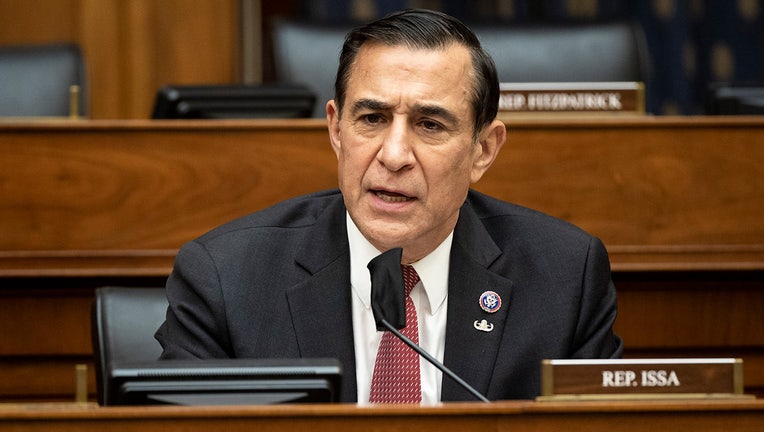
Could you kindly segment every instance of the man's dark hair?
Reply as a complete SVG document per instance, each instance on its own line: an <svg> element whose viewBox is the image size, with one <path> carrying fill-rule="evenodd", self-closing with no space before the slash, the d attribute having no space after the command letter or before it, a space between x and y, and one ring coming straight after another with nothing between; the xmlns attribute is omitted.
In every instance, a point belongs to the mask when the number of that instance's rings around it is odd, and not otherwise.
<svg viewBox="0 0 764 432"><path fill-rule="evenodd" d="M470 51L474 75L472 97L472 105L474 117L475 136L496 117L499 99L499 83L495 65L492 58L483 50L477 37L468 27L458 20L446 14L434 11L419 9L412 9L397 12L353 30L346 36L341 53L335 84L335 102L341 115L351 69L359 50L364 43L369 40L392 46L404 45L414 49L443 49L454 43L463 45Z"/></svg>

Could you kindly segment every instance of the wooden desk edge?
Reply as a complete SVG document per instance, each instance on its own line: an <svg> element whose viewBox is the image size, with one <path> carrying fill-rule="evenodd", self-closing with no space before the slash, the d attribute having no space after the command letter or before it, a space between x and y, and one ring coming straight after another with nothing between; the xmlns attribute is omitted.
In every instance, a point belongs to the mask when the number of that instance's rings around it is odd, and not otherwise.
<svg viewBox="0 0 764 432"><path fill-rule="evenodd" d="M138 416L145 418L188 417L216 417L221 415L247 417L302 417L309 416L324 417L347 416L357 417L362 416L471 416L558 413L635 412L709 412L752 411L764 413L764 400L751 398L723 399L688 400L681 399L634 401L500 401L485 404L477 402L456 402L433 406L390 405L386 406L360 406L353 404L323 404L252 406L132 406L101 407L94 403L79 404L75 403L0 404L0 419L64 419L87 418L122 418Z"/></svg>
<svg viewBox="0 0 764 432"><path fill-rule="evenodd" d="M0 251L0 277L84 277L117 276L135 277L146 276L167 276L171 271L177 249L125 249L123 250L74 250L52 251ZM722 246L671 246L635 247L617 245L609 248L613 272L727 271L764 271L764 245L738 246L733 248Z"/></svg>

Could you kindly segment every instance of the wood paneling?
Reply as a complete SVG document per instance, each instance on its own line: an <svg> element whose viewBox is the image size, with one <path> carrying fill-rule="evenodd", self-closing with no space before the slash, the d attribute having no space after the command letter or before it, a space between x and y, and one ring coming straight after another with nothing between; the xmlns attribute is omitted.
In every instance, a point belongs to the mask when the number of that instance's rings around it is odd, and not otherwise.
<svg viewBox="0 0 764 432"><path fill-rule="evenodd" d="M0 162L3 187L0 191L0 272L6 275L26 275L25 269L45 272L68 269L75 273L91 265L106 272L121 259L134 269L142 265L155 276L158 266L168 270L173 251L184 242L221 223L292 196L336 186L336 159L330 147L324 121L307 119L298 121L136 122L79 122L0 124ZM755 270L764 268L764 152L764 121L759 118L705 118L701 117L518 121L510 124L509 140L489 172L475 187L483 192L561 217L602 238L609 250L616 270L675 270L682 269Z"/></svg>
<svg viewBox="0 0 764 432"><path fill-rule="evenodd" d="M75 364L90 359L89 303L94 289L101 285L163 286L177 247L217 225L290 197L337 185L336 158L331 150L324 122L316 120L181 122L128 121L0 123L0 329L0 365L6 373L0 383L0 400L56 399L66 392ZM764 118L648 118L523 120L511 121L508 142L488 175L475 186L481 191L562 217L603 238L610 253L620 300L616 330L624 339L628 357L743 357L747 392L764 396L764 202Z"/></svg>
<svg viewBox="0 0 764 432"><path fill-rule="evenodd" d="M738 357L744 360L745 392L764 397L764 305L764 275L745 272L725 273L724 278L715 278L711 272L704 275L705 282L698 283L698 274L656 272L650 273L615 272L614 276L619 296L619 311L614 330L625 340L625 357L638 358ZM0 323L0 367L3 371L3 378L0 382L0 401L16 401L32 398L38 400L70 400L74 393L73 375L75 364L88 364L91 370L90 391L94 398L93 364L91 354L89 310L94 287L108 285L137 286L163 286L165 278L0 278Z"/></svg>
<svg viewBox="0 0 764 432"><path fill-rule="evenodd" d="M618 314L615 325L615 332L624 339L625 357L636 358L718 358L731 357L743 359L744 380L746 393L764 396L764 271L730 271L685 270L681 271L616 271L613 275L618 294Z"/></svg>
<svg viewBox="0 0 764 432"><path fill-rule="evenodd" d="M26 1L10 0L0 0L0 44L7 45L67 42L74 42L78 40L79 16L81 0L30 0Z"/></svg>
<svg viewBox="0 0 764 432"><path fill-rule="evenodd" d="M3 372L3 378L0 382L0 401L4 402L37 401L75 401L75 366L83 364L88 365L88 392L95 398L95 374L93 366L92 355L84 356L77 356L50 355L37 357L0 357L0 366Z"/></svg>
<svg viewBox="0 0 764 432"><path fill-rule="evenodd" d="M478 186L509 200L519 202L571 221L602 237L608 245L634 246L633 253L641 247L669 246L683 248L682 253L690 253L695 245L715 245L715 249L705 249L702 253L723 252L722 245L744 245L756 248L764 244L764 169L760 166L764 141L764 123L760 119L666 118L648 118L631 120L605 119L598 121L558 121L554 123L510 123L508 140L497 163Z"/></svg>
<svg viewBox="0 0 764 432"><path fill-rule="evenodd" d="M0 293L0 327L3 335L0 347L0 357L7 356L41 357L51 355L80 356L84 357L91 354L90 325L88 321L93 295L92 289L67 289L63 287L52 287L48 289L9 289L5 287Z"/></svg>
<svg viewBox="0 0 764 432"><path fill-rule="evenodd" d="M168 84L222 84L240 81L240 21L238 0L130 0L43 0L28 1L0 0L0 44L19 44L61 42L77 42L82 47L86 58L89 80L90 117L96 119L115 119L146 118L150 116L156 92L161 86Z"/></svg>
<svg viewBox="0 0 764 432"><path fill-rule="evenodd" d="M630 273L616 273L615 280L617 285L619 310L616 329L624 339L626 346L632 349L648 349L658 347L666 347L674 351L683 349L690 350L709 347L749 349L755 347L764 347L764 272L721 272L702 271L689 273L677 272L640 274Z"/></svg>
<svg viewBox="0 0 764 432"><path fill-rule="evenodd" d="M298 194L336 186L336 158L329 145L325 127L316 121L288 122L168 122L60 123L21 129L0 125L0 163L4 185L0 197L0 253L8 252L20 259L59 259L68 263L93 257L109 266L116 261L107 259L115 254L137 261L155 256L163 259L166 266L172 259L170 251L218 224Z"/></svg>

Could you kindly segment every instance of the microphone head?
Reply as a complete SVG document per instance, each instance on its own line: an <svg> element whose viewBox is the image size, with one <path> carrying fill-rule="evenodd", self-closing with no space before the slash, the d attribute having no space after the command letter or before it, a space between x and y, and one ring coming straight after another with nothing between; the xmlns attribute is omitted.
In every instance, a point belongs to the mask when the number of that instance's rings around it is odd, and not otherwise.
<svg viewBox="0 0 764 432"><path fill-rule="evenodd" d="M371 304L377 330L383 331L388 329L382 324L382 320L388 321L393 327L400 329L406 326L405 305L405 289L401 266L402 248L396 248L387 251L372 259L367 266L371 276Z"/></svg>

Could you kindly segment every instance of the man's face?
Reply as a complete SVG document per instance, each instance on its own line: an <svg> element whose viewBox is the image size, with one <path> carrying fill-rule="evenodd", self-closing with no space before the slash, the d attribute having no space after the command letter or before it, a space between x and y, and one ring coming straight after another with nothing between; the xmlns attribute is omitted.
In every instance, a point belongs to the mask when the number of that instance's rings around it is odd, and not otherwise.
<svg viewBox="0 0 764 432"><path fill-rule="evenodd" d="M404 262L414 262L425 256L441 243L453 229L471 183L477 181L487 168L485 146L473 139L473 115L471 105L471 87L474 80L469 52L465 47L455 44L443 50L425 50L367 42L361 48L351 69L341 119L334 101L327 103L327 117L333 147L338 157L339 169L339 183L349 214L364 236L381 252L398 246L404 249Z"/></svg>

